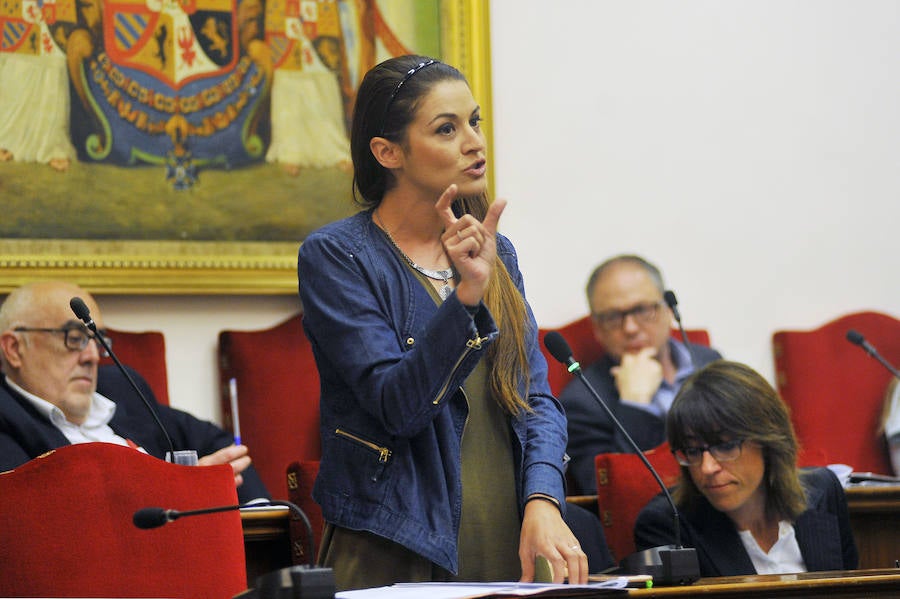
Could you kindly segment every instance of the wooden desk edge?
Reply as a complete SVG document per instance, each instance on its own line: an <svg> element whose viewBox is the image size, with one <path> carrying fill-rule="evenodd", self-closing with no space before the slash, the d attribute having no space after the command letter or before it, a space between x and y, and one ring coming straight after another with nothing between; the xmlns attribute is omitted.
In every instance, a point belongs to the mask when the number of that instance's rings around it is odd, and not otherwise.
<svg viewBox="0 0 900 599"><path fill-rule="evenodd" d="M668 596L692 596L701 595L705 597L730 595L737 596L802 596L797 593L816 591L843 596L844 591L854 593L858 592L881 591L889 589L900 590L900 569L874 569L849 571L815 572L796 574L741 576L700 579L692 585L673 587L656 587L648 589L628 589L628 595L643 597Z"/></svg>
<svg viewBox="0 0 900 599"><path fill-rule="evenodd" d="M240 513L245 540L251 540L270 538L283 536L287 537L290 521L290 511L282 508L255 508L251 510L242 510Z"/></svg>

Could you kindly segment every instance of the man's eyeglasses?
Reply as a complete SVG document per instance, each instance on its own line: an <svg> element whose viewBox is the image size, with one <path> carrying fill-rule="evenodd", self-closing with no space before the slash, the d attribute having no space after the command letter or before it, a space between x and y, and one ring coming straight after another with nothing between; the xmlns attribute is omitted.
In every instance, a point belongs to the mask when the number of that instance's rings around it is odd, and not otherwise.
<svg viewBox="0 0 900 599"><path fill-rule="evenodd" d="M734 440L726 441L713 445L695 446L683 448L671 451L678 463L683 466L695 466L701 463L704 452L709 452L712 457L718 462L727 462L736 460L741 456L744 439L738 439Z"/></svg>
<svg viewBox="0 0 900 599"><path fill-rule="evenodd" d="M19 332L29 332L62 333L64 336L64 343L67 349L74 351L81 351L85 349L90 341L97 336L101 337L108 347L112 347L112 339L102 330L96 335L86 329L78 328L42 328L18 327L13 330ZM101 355L107 355L102 343L98 340L100 347Z"/></svg>
<svg viewBox="0 0 900 599"><path fill-rule="evenodd" d="M658 301L653 303L642 303L626 310L612 310L596 313L591 316L606 330L613 330L621 328L624 324L625 320L628 316L632 316L638 322L643 324L654 322L657 318L662 302Z"/></svg>

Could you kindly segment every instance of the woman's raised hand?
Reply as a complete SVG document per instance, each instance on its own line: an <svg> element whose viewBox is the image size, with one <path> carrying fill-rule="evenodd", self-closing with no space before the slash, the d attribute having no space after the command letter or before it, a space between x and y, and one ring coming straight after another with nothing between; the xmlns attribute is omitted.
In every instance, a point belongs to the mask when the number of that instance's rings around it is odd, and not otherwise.
<svg viewBox="0 0 900 599"><path fill-rule="evenodd" d="M444 224L444 231L441 238L444 247L459 275L459 281L456 287L456 295L463 304L473 306L480 302L489 283L496 255L496 236L499 219L506 205L506 201L499 199L492 202L482 223L468 213L457 219L450 208L458 193L457 186L453 183L442 194L435 206Z"/></svg>

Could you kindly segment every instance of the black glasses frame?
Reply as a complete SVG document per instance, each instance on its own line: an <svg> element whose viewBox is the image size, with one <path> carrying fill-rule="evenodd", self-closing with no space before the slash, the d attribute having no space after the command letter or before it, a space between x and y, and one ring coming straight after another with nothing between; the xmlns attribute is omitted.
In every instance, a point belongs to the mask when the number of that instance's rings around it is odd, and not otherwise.
<svg viewBox="0 0 900 599"><path fill-rule="evenodd" d="M733 439L735 440L724 441L716 444L688 447L672 450L672 453L678 463L683 466L694 466L702 464L703 454L707 452L718 462L728 462L736 460L742 455L742 446L746 439Z"/></svg>
<svg viewBox="0 0 900 599"><path fill-rule="evenodd" d="M627 310L611 310L592 314L592 316L604 329L611 330L615 330L620 328L624 325L626 317L633 316L638 322L645 323L653 322L658 318L660 309L664 303L661 301L650 303L641 303Z"/></svg>
<svg viewBox="0 0 900 599"><path fill-rule="evenodd" d="M16 332L28 332L61 333L64 335L64 346L71 351L83 351L87 346L91 340L96 340L100 348L101 354L105 356L106 352L103 341L108 348L112 346L113 340L102 329L95 334L85 328L73 327L47 328L35 327L17 327L13 329ZM98 336L102 338L103 343L95 338Z"/></svg>

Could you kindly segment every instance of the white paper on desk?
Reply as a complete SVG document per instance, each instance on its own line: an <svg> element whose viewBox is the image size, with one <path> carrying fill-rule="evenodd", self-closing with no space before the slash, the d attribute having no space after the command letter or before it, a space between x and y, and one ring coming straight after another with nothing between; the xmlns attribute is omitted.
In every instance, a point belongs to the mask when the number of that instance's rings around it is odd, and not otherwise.
<svg viewBox="0 0 900 599"><path fill-rule="evenodd" d="M241 505L240 512L272 511L288 511L289 507L285 505L275 505L269 504L267 499L263 498L258 498Z"/></svg>
<svg viewBox="0 0 900 599"><path fill-rule="evenodd" d="M558 597L596 596L598 589L608 589L611 594L617 594L617 590L627 588L627 578L616 578L607 581L585 585L530 583L512 583L508 582L490 583L400 583L389 586L366 589L338 592L334 599L420 599L424 597L431 599L471 599L485 597L517 597L521 596Z"/></svg>

